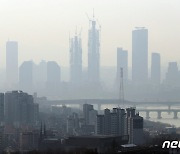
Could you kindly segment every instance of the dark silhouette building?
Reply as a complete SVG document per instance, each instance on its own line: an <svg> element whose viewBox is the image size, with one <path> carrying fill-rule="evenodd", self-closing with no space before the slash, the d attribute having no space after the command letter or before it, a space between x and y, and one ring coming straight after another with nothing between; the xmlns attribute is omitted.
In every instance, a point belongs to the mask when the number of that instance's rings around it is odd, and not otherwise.
<svg viewBox="0 0 180 154"><path fill-rule="evenodd" d="M5 123L8 124L16 126L14 127L19 127L22 125L27 124L31 125L35 124L35 123L38 119L39 109L38 104L35 104L33 98L33 96L28 94L21 91L11 91L5 93L5 97L4 102L5 106L4 111L5 109Z"/></svg>
<svg viewBox="0 0 180 154"><path fill-rule="evenodd" d="M0 93L0 126L4 121L4 93Z"/></svg>

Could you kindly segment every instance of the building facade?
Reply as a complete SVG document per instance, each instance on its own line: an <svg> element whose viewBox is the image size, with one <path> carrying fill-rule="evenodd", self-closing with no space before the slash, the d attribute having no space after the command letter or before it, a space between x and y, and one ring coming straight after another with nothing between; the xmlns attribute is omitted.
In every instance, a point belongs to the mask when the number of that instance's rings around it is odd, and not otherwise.
<svg viewBox="0 0 180 154"><path fill-rule="evenodd" d="M71 38L70 41L70 80L72 84L77 86L78 85L81 83L82 79L82 51L81 42L81 38L76 35L75 34L74 38Z"/></svg>
<svg viewBox="0 0 180 154"><path fill-rule="evenodd" d="M179 76L180 78L178 66L177 62L169 62L168 65L168 70L166 74L165 83L165 84L173 86L178 86L176 85L180 84L180 81Z"/></svg>
<svg viewBox="0 0 180 154"><path fill-rule="evenodd" d="M90 20L90 25L91 23L90 27L91 26L88 33L88 78L90 83L94 85L95 85L99 84L100 80L100 44L99 35L100 31L96 28L96 22L93 18L93 20Z"/></svg>
<svg viewBox="0 0 180 154"><path fill-rule="evenodd" d="M136 29L132 31L132 79L133 83L137 84L141 83L143 84L147 82L148 78L148 30L143 27L137 27Z"/></svg>
<svg viewBox="0 0 180 154"><path fill-rule="evenodd" d="M4 93L0 93L0 124L1 126L4 122Z"/></svg>
<svg viewBox="0 0 180 154"><path fill-rule="evenodd" d="M31 125L35 124L38 120L39 111L39 107L37 103L36 105L33 100L33 96L28 94L21 91L11 91L5 93L4 101L5 107L4 109L5 113L5 123L8 124L16 126L14 127L19 127L22 125Z"/></svg>
<svg viewBox="0 0 180 154"><path fill-rule="evenodd" d="M104 111L104 115L97 115L97 122L96 133L99 135L107 135L124 136L128 135L129 137L129 143L131 143L139 145L143 144L143 118L138 115L140 114L136 114L134 108L127 108L125 112L125 109L117 108L113 108L112 113L109 109L105 109Z"/></svg>
<svg viewBox="0 0 180 154"><path fill-rule="evenodd" d="M33 62L31 61L24 61L21 65L19 69L19 88L24 91L27 92L31 93L33 89Z"/></svg>
<svg viewBox="0 0 180 154"><path fill-rule="evenodd" d="M117 72L116 70L117 74L116 77L117 75L117 81L121 80L120 79L120 71L122 67L123 70L123 78L126 82L128 79L128 54L127 50L123 50L122 48L117 48Z"/></svg>
<svg viewBox="0 0 180 154"><path fill-rule="evenodd" d="M17 86L18 80L18 42L12 41L8 41L6 44L6 79L8 88L15 88Z"/></svg>
<svg viewBox="0 0 180 154"><path fill-rule="evenodd" d="M158 53L152 53L151 58L151 80L153 84L159 85L161 81L161 69L160 54Z"/></svg>

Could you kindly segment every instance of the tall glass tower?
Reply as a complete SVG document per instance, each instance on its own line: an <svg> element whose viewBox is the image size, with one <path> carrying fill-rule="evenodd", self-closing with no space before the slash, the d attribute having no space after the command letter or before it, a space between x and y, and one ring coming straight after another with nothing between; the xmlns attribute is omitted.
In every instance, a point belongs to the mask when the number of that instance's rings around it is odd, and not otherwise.
<svg viewBox="0 0 180 154"><path fill-rule="evenodd" d="M93 17L93 20L90 20L90 28L88 34L88 78L90 83L98 84L100 80L100 42L99 38L100 30L96 28L96 19L95 21Z"/></svg>
<svg viewBox="0 0 180 154"><path fill-rule="evenodd" d="M81 42L81 38L76 35L74 37L70 39L70 77L71 83L76 85L80 84L82 80L82 51Z"/></svg>
<svg viewBox="0 0 180 154"><path fill-rule="evenodd" d="M143 27L137 27L136 29L132 31L132 79L133 83L139 84L142 83L146 83L148 79L148 30Z"/></svg>

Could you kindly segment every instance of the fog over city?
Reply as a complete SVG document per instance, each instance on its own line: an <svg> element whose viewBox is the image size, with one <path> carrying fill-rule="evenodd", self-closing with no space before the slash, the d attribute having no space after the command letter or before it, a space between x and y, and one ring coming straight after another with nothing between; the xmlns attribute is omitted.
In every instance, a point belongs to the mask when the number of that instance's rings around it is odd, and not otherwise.
<svg viewBox="0 0 180 154"><path fill-rule="evenodd" d="M168 142L167 149L160 148L166 146L166 140L170 141L180 139L180 66L180 22L179 18L180 12L180 0L174 0L75 0L0 0L0 153L85 153L125 153L134 152L149 153L170 152L174 149L168 149L172 144Z"/></svg>
<svg viewBox="0 0 180 154"><path fill-rule="evenodd" d="M123 48L128 50L129 56L129 66L131 66L131 32L134 27L146 27L149 31L149 54L152 52L159 52L162 56L162 64L166 66L168 61L180 61L180 55L178 50L180 37L180 25L179 16L180 12L179 7L180 3L179 0L138 0L133 2L130 0L114 0L110 1L106 0L98 0L100 1L92 0L55 0L51 1L47 0L0 0L0 16L1 22L0 29L1 39L0 37L1 61L0 59L1 68L5 68L5 43L8 39L18 41L19 45L19 65L25 60L29 60L33 59L36 63L41 61L42 59L49 60L54 60L63 66L69 66L69 32L71 36L73 36L77 26L78 34L82 27L81 38L82 36L83 60L83 65L87 66L87 47L89 23L86 14L86 12L91 19L92 17L94 7L95 16L98 20L101 26L101 66L116 66L116 48L122 46Z"/></svg>
<svg viewBox="0 0 180 154"><path fill-rule="evenodd" d="M88 31L91 20L95 20L97 28L99 29L99 40L100 44L99 51L100 78L103 85L109 89L113 88L117 75L117 48L122 48L128 52L128 80L132 80L132 31L137 27L145 27L148 31L148 50L147 54L148 58L148 80L151 80L151 53L160 53L161 73L160 77L162 81L166 80L166 75L169 62L177 62L177 66L180 61L179 46L180 35L178 15L180 12L178 8L179 0L161 0L157 1L139 0L135 2L128 0L98 1L84 1L80 0L76 1L66 0L56 0L52 1L44 0L32 1L24 0L15 0L13 1L5 0L0 1L0 16L1 20L0 31L1 35L0 39L1 75L2 90L16 87L10 87L5 84L6 80L6 41L16 41L18 44L18 66L20 67L23 62L31 60L36 64L40 63L42 60L49 61L56 61L61 68L60 78L61 82L68 82L70 79L70 38L72 38L76 35L81 38L82 58L82 63L81 63L85 78L87 78L88 56ZM36 77L35 68L33 72L32 84L37 84ZM37 91L36 88L31 91Z"/></svg>

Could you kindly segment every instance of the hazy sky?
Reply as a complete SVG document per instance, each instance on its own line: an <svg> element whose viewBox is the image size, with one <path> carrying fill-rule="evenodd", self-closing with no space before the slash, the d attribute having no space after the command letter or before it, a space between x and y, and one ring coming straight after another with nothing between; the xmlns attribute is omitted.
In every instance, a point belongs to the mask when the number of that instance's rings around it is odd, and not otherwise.
<svg viewBox="0 0 180 154"><path fill-rule="evenodd" d="M149 29L149 54L155 51L161 53L163 64L165 64L169 61L179 61L179 67L180 65L180 0L0 0L0 62L1 68L5 66L5 44L8 39L18 41L19 43L19 59L20 63L24 60L33 60L38 63L41 59L50 60L56 60L61 66L69 66L69 33L73 36L77 25L80 30L82 26L83 58L83 64L87 66L87 43L89 22L86 16L86 11L91 16L94 7L96 19L97 17L102 27L101 34L101 64L107 66L116 66L116 47L122 47L128 50L129 54L129 66L131 63L131 37L132 29L137 26L143 26Z"/></svg>

